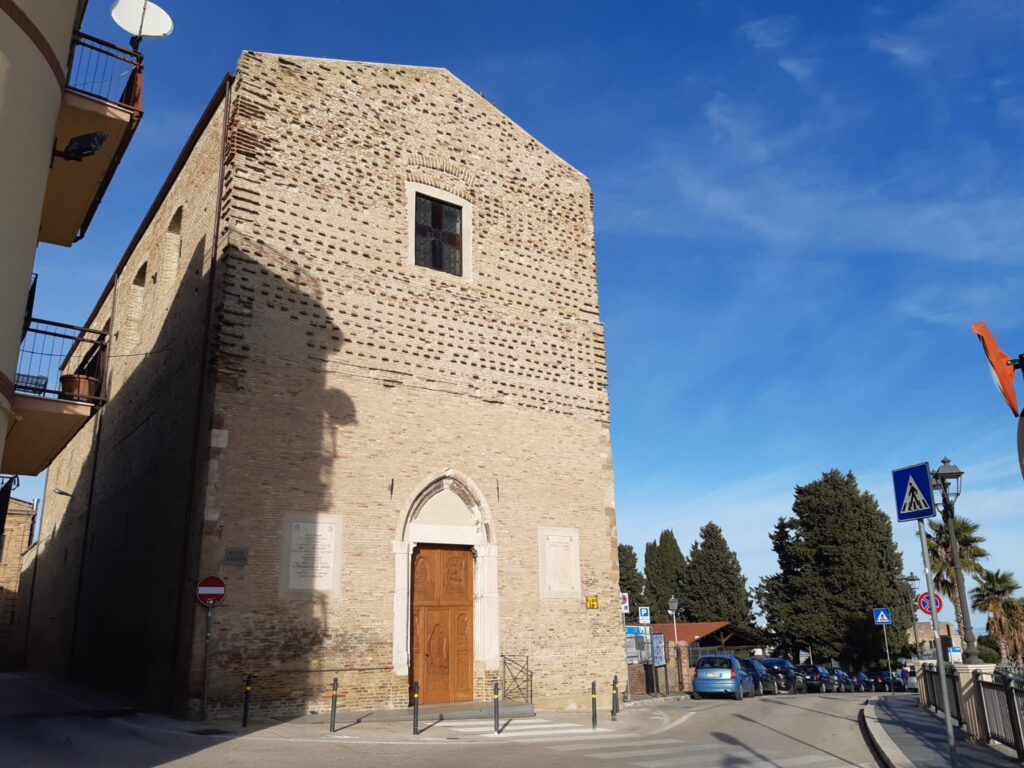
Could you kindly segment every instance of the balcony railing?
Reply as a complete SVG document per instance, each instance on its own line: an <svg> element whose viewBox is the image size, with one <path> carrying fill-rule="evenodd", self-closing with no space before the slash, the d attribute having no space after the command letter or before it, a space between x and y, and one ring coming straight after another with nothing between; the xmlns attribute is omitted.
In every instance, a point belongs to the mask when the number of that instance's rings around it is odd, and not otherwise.
<svg viewBox="0 0 1024 768"><path fill-rule="evenodd" d="M69 89L101 100L115 103L136 111L142 111L142 53L120 47L78 31L72 41L72 62L68 74L67 85Z"/></svg>
<svg viewBox="0 0 1024 768"><path fill-rule="evenodd" d="M103 383L106 360L107 332L35 318L31 318L20 349L14 384L17 393L101 405L104 401Z"/></svg>

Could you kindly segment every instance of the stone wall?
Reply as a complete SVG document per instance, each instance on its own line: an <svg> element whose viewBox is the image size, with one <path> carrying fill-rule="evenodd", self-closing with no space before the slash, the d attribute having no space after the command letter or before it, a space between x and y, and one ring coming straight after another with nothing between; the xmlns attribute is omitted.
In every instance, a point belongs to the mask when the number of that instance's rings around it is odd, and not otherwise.
<svg viewBox="0 0 1024 768"><path fill-rule="evenodd" d="M32 503L12 498L9 504L0 545L0 669L11 668L20 660L22 649L15 632L22 554L28 549L35 511Z"/></svg>

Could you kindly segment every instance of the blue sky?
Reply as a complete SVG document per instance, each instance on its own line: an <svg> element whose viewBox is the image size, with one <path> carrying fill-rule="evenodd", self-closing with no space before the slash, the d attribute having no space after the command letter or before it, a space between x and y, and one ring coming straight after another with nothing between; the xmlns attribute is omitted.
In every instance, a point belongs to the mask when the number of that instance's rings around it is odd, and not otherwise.
<svg viewBox="0 0 1024 768"><path fill-rule="evenodd" d="M646 3L609 2L423 3L338 1L163 2L177 24L172 38L146 42L145 119L85 240L70 250L44 246L39 252L37 315L83 321L210 95L243 49L447 67L591 179L594 191L601 306L607 333L620 539L638 548L670 526L685 548L710 518L722 525L752 583L776 567L767 536L776 519L790 510L793 488L832 467L850 470L892 512L891 469L948 455L967 472L959 512L979 522L993 552L988 566L1024 572L1024 490L1016 458L1014 421L993 388L970 323L984 318L1011 356L1024 350L1020 249L1024 239L1024 48L1024 4L1008 1L957 0L943 3ZM91 2L83 29L122 44L128 38L108 20L108 2ZM908 569L921 574L920 550L910 524L896 530ZM20 494L38 493L39 484L28 481Z"/></svg>

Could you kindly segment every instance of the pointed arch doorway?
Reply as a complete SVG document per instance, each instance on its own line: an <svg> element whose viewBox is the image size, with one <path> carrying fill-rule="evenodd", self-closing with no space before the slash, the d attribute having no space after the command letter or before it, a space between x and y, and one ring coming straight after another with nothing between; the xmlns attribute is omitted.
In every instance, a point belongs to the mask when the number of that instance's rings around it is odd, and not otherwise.
<svg viewBox="0 0 1024 768"><path fill-rule="evenodd" d="M472 701L478 681L483 692L483 672L499 669L497 549L491 512L479 488L466 476L449 469L422 482L409 497L399 517L394 545L395 569L393 664L395 674L408 677L410 687L418 680L421 704Z"/></svg>

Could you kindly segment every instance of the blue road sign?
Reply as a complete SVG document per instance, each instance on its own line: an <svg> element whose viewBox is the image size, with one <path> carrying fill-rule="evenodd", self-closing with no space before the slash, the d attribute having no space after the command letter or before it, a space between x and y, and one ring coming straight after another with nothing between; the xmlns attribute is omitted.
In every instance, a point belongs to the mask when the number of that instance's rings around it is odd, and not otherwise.
<svg viewBox="0 0 1024 768"><path fill-rule="evenodd" d="M891 625L892 623L891 614L888 608L873 608L874 623L877 625Z"/></svg>
<svg viewBox="0 0 1024 768"><path fill-rule="evenodd" d="M646 633L644 627L635 625L625 625L625 635L645 635Z"/></svg>
<svg viewBox="0 0 1024 768"><path fill-rule="evenodd" d="M927 462L892 471L896 503L897 517L899 522L912 521L935 516L936 512L931 485L931 477L930 468Z"/></svg>

